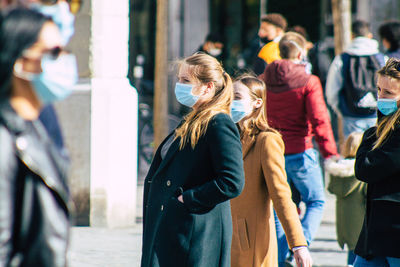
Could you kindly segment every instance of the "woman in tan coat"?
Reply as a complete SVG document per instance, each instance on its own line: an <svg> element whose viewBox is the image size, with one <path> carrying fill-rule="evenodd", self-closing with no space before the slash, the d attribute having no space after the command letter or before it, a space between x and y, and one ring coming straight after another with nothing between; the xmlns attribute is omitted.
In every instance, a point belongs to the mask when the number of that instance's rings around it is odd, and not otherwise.
<svg viewBox="0 0 400 267"><path fill-rule="evenodd" d="M231 201L233 225L233 233L231 261L232 267L278 267L277 250L277 244L273 211L273 204L287 236L289 246L293 251L298 266L309 267L312 263L311 257L308 251L307 244L295 206L291 199L291 191L286 179L284 153L284 144L279 132L269 127L266 118L265 100L266 96L265 84L253 76L243 76L234 83L235 100L232 105L232 118L239 125L241 136L245 175L245 186L241 195Z"/></svg>

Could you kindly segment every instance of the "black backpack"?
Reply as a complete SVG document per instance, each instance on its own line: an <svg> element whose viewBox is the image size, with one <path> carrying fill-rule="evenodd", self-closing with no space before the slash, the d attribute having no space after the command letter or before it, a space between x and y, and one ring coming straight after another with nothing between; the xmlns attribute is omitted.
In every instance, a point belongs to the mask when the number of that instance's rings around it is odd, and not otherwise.
<svg viewBox="0 0 400 267"><path fill-rule="evenodd" d="M376 83L376 73L384 64L384 58L382 54L359 56L343 53L341 57L343 64L343 87L340 92L339 101L339 106L343 114L349 116L362 116L373 115L376 111L377 88Z"/></svg>

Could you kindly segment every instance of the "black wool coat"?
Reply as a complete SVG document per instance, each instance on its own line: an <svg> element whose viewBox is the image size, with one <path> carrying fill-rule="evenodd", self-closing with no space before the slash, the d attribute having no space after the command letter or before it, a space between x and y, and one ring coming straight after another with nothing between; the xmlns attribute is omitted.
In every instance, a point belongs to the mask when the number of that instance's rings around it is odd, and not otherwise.
<svg viewBox="0 0 400 267"><path fill-rule="evenodd" d="M357 152L355 167L355 174L358 179L367 183L367 202L364 223L360 236L355 249L356 254L368 259L379 256L400 258L400 127L397 127L384 144L380 147L374 150L372 148L377 138L375 134L376 126L367 130L364 134L362 142Z"/></svg>
<svg viewBox="0 0 400 267"><path fill-rule="evenodd" d="M187 145L180 151L179 146L179 138L173 142L163 161L159 153L165 141L159 146L145 181L144 195L143 238L141 267L229 267L232 232L232 224L230 204L229 199L239 196L244 186L244 175L240 137L236 127L229 115L220 113L215 116L210 122L206 132L199 140L198 144L192 149L191 144ZM179 202L177 198L183 191L184 203Z"/></svg>

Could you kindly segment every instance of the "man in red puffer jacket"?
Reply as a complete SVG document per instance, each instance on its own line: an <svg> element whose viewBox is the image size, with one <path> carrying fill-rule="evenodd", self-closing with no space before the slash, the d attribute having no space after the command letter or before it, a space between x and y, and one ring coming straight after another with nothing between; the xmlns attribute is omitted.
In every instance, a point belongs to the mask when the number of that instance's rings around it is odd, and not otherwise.
<svg viewBox="0 0 400 267"><path fill-rule="evenodd" d="M306 73L305 66L301 63L305 53L306 40L297 33L289 32L284 35L279 44L280 53L282 60L277 60L267 66L263 74L259 77L266 83L267 91L267 114L270 125L281 132L285 145L285 162L288 182L293 184L300 194L302 200L306 206L306 211L302 221L303 230L308 243L312 241L321 222L323 213L324 201L324 191L322 171L319 162L318 152L314 149L312 140L314 136L324 159L338 155L327 109L323 96L322 86L318 77ZM285 266L285 261L289 251L285 235L279 222L276 217L279 255L279 266Z"/></svg>

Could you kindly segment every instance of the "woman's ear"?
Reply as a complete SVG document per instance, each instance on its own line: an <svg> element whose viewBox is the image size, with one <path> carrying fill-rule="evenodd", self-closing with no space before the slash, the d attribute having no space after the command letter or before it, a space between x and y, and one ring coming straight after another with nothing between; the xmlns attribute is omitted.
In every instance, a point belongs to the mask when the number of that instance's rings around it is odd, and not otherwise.
<svg viewBox="0 0 400 267"><path fill-rule="evenodd" d="M215 92L215 84L213 82L209 82L206 84L206 88L204 92L206 94L212 93L213 95Z"/></svg>
<svg viewBox="0 0 400 267"><path fill-rule="evenodd" d="M263 100L261 98L257 98L254 103L254 108L258 109L259 108L263 105Z"/></svg>

